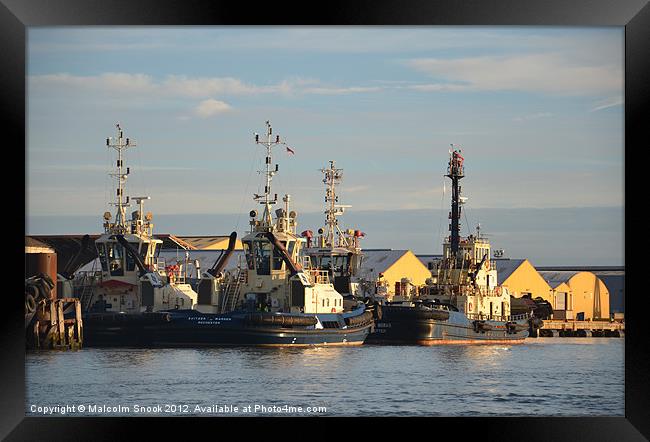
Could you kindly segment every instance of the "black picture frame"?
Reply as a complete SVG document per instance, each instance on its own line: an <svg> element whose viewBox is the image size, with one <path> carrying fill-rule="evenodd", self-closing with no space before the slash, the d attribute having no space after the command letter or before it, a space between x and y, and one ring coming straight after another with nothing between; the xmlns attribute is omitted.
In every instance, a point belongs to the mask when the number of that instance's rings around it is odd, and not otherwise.
<svg viewBox="0 0 650 442"><path fill-rule="evenodd" d="M647 146L644 116L648 113L650 90L650 7L647 0L501 0L412 0L407 3L381 1L331 2L320 4L262 3L240 4L201 0L178 2L166 0L0 0L0 52L3 62L0 71L5 157L4 167L18 170L18 178L5 181L5 218L20 224L19 207L26 208L26 194L13 189L21 174L8 152L21 151L17 146L25 146L26 86L26 28L31 26L96 25L290 25L412 25L625 26L625 138L626 142L625 201L626 262L627 272L625 359L625 417L449 418L416 421L419 429L438 438L446 432L432 431L440 426L448 427L456 437L481 437L488 440L644 440L650 437L650 412L647 380L650 375L644 317L648 309L647 296L639 277L645 262L629 255L635 247L648 247L638 242L628 242L627 237L635 236L634 223L644 220L634 211L632 176L644 176L642 160L636 161L637 154ZM0 435L8 440L111 440L131 434L139 428L149 433L166 432L175 427L198 434L201 428L215 430L214 419L202 418L169 419L159 418L47 418L25 417L25 360L22 306L18 292L19 275L12 260L6 268L11 283L4 294L1 342L2 354ZM388 425L399 431L399 422L383 418L358 427L367 437ZM235 422L234 430L260 423L259 429L283 428L274 421L247 419L245 423ZM20 237L8 231L16 253L25 253ZM223 417L216 425L226 424Z"/></svg>

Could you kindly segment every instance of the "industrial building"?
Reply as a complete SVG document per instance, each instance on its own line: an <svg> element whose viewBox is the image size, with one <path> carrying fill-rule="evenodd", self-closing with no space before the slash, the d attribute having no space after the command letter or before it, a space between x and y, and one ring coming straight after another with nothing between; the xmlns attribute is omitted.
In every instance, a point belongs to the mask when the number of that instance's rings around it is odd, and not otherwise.
<svg viewBox="0 0 650 442"><path fill-rule="evenodd" d="M610 292L608 286L592 271L573 269L562 267L542 267L538 270L526 259L494 259L497 267L499 285L508 288L510 294L517 298L529 295L532 299L540 297L553 305L555 319L570 319L583 320L610 319ZM607 275L615 284L617 275Z"/></svg>
<svg viewBox="0 0 650 442"><path fill-rule="evenodd" d="M595 275L591 272L581 271L540 271L539 273L549 284L552 288L552 303L554 310L554 319L596 320L601 319L609 320L609 292L605 284Z"/></svg>
<svg viewBox="0 0 650 442"><path fill-rule="evenodd" d="M610 314L620 313L624 313L625 309L625 295L624 291L625 281L625 270L624 266L564 266L560 267L554 266L552 267L545 266L537 268L540 271L558 271L581 272L590 272L599 278L605 285L609 293L609 308Z"/></svg>
<svg viewBox="0 0 650 442"><path fill-rule="evenodd" d="M411 288L423 285L427 279L431 277L431 272L427 267L412 251L408 250L376 249L364 249L360 272L359 276L367 280L381 282L387 286L387 295L390 297L396 294L396 286L398 291L404 286L403 282L407 281Z"/></svg>
<svg viewBox="0 0 650 442"><path fill-rule="evenodd" d="M517 298L529 296L533 299L539 297L553 304L552 293L552 288L544 278L540 275L531 262L526 259L495 259L492 261L496 264L497 272L497 280L499 286L507 287L511 295Z"/></svg>

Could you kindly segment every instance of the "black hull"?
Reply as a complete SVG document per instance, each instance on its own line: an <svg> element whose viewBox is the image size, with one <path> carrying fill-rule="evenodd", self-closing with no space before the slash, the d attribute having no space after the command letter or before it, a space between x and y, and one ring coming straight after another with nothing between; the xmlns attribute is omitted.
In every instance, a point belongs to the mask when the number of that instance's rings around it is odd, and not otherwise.
<svg viewBox="0 0 650 442"><path fill-rule="evenodd" d="M375 329L366 340L366 344L401 345L434 345L457 344L513 344L522 343L529 334L528 329L522 329L526 323L521 322L518 330L508 329L505 322L493 321L488 321L484 329L478 329L463 313L450 311L448 319L444 320L431 319L419 317L409 317L404 312L404 308L397 308L400 314L391 315L391 308L383 308L383 318L376 321Z"/></svg>
<svg viewBox="0 0 650 442"><path fill-rule="evenodd" d="M362 345L369 333L373 325L372 321L362 325L343 328L333 328L317 329L307 326L282 326L258 324L251 324L245 320L245 315L208 315L204 314L176 315L172 314L169 319L145 320L141 319L142 315L134 315L130 318L109 319L105 318L87 318L84 322L84 347L198 347L239 346L302 346L325 345Z"/></svg>

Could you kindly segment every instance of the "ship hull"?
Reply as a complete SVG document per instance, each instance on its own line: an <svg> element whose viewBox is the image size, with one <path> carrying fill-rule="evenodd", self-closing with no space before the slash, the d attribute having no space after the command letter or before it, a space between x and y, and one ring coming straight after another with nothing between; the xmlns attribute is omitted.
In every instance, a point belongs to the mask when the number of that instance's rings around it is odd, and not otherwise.
<svg viewBox="0 0 650 442"><path fill-rule="evenodd" d="M505 321L485 321L485 329L477 328L473 321L460 312L449 312L449 317L444 320L421 318L404 314L404 307L397 307L401 315L393 315L395 307L384 308L382 318L377 320L374 331L366 338L366 343L371 344L404 345L436 345L469 344L521 344L529 334L525 321L520 321L517 330L508 329Z"/></svg>
<svg viewBox="0 0 650 442"><path fill-rule="evenodd" d="M361 345L367 337L373 325L372 321L356 326L337 328L314 329L314 327L253 324L246 320L246 314L205 314L190 310L170 312L169 317L156 320L145 319L143 315L119 315L89 317L84 322L84 346L89 347L190 347L235 346L342 346ZM322 321L331 321L336 315L316 315Z"/></svg>

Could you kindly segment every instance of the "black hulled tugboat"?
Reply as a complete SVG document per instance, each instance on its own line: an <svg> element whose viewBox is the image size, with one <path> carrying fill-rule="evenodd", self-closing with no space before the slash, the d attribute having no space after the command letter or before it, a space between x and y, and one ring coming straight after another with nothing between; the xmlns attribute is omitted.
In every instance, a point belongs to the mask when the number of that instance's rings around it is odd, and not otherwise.
<svg viewBox="0 0 650 442"><path fill-rule="evenodd" d="M193 308L196 304L198 295L184 280L180 271L161 265L158 258L162 241L154 237L151 211L144 214L144 201L148 200L149 196L125 196L126 184L131 169L125 166L124 155L125 151L136 146L134 140L124 136L124 132L119 122L116 126L116 136L106 138L106 147L117 152L116 168L110 174L116 181L115 211L115 215L108 211L103 216L104 233L97 238L94 243L101 269L90 284L84 285L79 297L81 302L84 327L84 345L91 346L108 344L119 346L147 342L146 337L140 330L168 323L168 314L159 312L177 308ZM128 218L126 210L134 202L138 205Z"/></svg>
<svg viewBox="0 0 650 442"><path fill-rule="evenodd" d="M475 236L460 237L460 221L462 206L467 199L461 196L460 180L464 177L464 161L460 150L452 150L446 176L452 180L452 196L450 218L450 235L443 244L443 256L425 291L412 300L381 306L381 316L377 321L375 330L365 342L380 344L409 344L430 345L468 343L487 344L491 343L506 344L522 343L529 334L529 329L535 329L541 326L540 321L527 312L519 315L511 315L509 293L498 286L496 266L490 260L490 242L480 235L480 228Z"/></svg>

